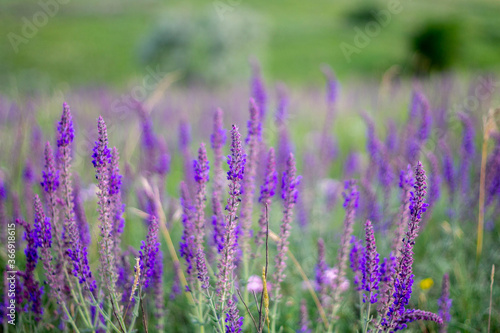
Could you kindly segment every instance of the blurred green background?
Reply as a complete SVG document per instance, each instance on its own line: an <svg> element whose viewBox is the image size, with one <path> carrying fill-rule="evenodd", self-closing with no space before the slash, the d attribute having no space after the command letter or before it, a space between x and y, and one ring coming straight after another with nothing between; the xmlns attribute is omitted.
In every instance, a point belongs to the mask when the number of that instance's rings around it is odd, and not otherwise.
<svg viewBox="0 0 500 333"><path fill-rule="evenodd" d="M380 77L395 64L403 74L425 73L429 70L450 70L461 72L484 70L500 72L500 34L500 1L491 0L353 1L318 0L313 2L290 0L271 1L257 0L184 1L74 0L0 0L0 91L7 92L14 90L32 91L52 87L78 86L105 84L119 88L146 76L148 66L158 66L165 71L178 70L184 82L200 81L211 84L229 82L248 77L248 58L253 55L261 62L266 78L284 81L291 85L318 83L322 81L320 64L329 63L340 78ZM343 42L355 46L357 31L366 31L367 25L377 22L377 14L397 2L401 8L400 12L391 15L387 23L347 60L340 47ZM12 34L24 38L25 18L31 23L38 12L40 25L33 36L20 41L17 54L12 45ZM53 16L44 22L41 3L55 2L59 5Z"/></svg>

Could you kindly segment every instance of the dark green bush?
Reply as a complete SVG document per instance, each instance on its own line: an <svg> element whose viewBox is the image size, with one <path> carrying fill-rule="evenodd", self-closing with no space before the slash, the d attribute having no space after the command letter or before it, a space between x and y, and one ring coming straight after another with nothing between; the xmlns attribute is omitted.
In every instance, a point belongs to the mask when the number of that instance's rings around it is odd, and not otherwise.
<svg viewBox="0 0 500 333"><path fill-rule="evenodd" d="M454 22L440 22L438 23L429 23L422 27L413 37L411 41L412 50L416 55L415 72L422 73L435 70L440 71L445 70L456 64L459 58L460 44L460 28L458 23Z"/></svg>

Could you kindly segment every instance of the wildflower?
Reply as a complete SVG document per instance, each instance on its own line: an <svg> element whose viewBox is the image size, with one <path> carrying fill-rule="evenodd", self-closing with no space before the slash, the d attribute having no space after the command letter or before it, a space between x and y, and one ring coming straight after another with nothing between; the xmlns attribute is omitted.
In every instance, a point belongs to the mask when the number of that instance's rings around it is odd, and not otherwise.
<svg viewBox="0 0 500 333"><path fill-rule="evenodd" d="M235 256L235 251L237 244L236 232L237 226L237 218L236 214L240 199L241 193L241 182L243 178L245 167L246 157L243 152L241 144L241 136L237 127L233 124L231 132L232 139L231 148L231 155L228 156L227 161L229 168L227 175L229 182L229 197L227 200L226 210L228 211L226 219L226 229L224 238L223 253L218 265L219 272L218 276L217 287L221 305L224 305L227 296L230 289L230 283L233 279L233 275Z"/></svg>
<svg viewBox="0 0 500 333"><path fill-rule="evenodd" d="M204 214L206 197L206 184L209 179L209 162L206 153L205 145L202 143L198 152L198 160L194 160L194 178L197 184L197 190L195 200L196 213L194 221L194 228L195 244L196 248L203 250L203 246L205 231L205 218Z"/></svg>
<svg viewBox="0 0 500 333"><path fill-rule="evenodd" d="M146 241L142 241L139 253L140 254L141 278L142 278L141 283L145 288L148 288L151 281L152 276L155 271L155 265L157 261L156 257L157 257L159 251L158 232L159 228L157 220L155 216L151 214L150 219L150 223L147 234Z"/></svg>
<svg viewBox="0 0 500 333"><path fill-rule="evenodd" d="M245 254L249 251L248 242L250 236L251 220L252 215L255 187L255 179L258 160L257 160L259 152L259 139L261 123L259 117L259 110L254 100L250 98L250 119L248 122L248 135L246 140L247 146L247 157L245 167L245 176L242 183L242 191L241 212L240 217L243 236L243 250Z"/></svg>
<svg viewBox="0 0 500 333"><path fill-rule="evenodd" d="M181 182L180 187L181 196L180 197L180 201L182 209L182 215L183 231L182 240L180 243L180 254L186 261L186 274L191 275L195 259L195 255L197 250L195 241L194 208L192 207L191 200L189 196L189 192L187 186L185 182Z"/></svg>
<svg viewBox="0 0 500 333"><path fill-rule="evenodd" d="M155 305L154 314L156 321L157 319L156 328L158 331L162 331L164 327L164 317L165 313L164 304L164 294L163 281L164 283L163 274L163 255L162 251L158 251L156 257L156 261L153 269L152 276L152 280L154 296L154 303Z"/></svg>
<svg viewBox="0 0 500 333"><path fill-rule="evenodd" d="M365 255L362 261L362 280L363 290L369 293L369 300L371 304L376 303L378 294L380 277L379 266L379 255L377 252L374 234L373 227L370 220L367 220L365 224L365 240L366 244L365 251Z"/></svg>
<svg viewBox="0 0 500 333"><path fill-rule="evenodd" d="M282 222L280 228L280 234L277 246L277 255L275 258L275 270L273 278L276 283L276 289L274 294L277 299L281 298L280 287L281 282L284 280L285 276L284 272L286 265L288 246L288 238L290 234L291 225L293 214L293 209L297 201L298 191L297 187L298 187L300 180L300 176L296 177L296 172L295 159L292 153L290 155L287 164L287 168L282 177L282 196L284 208Z"/></svg>
<svg viewBox="0 0 500 333"><path fill-rule="evenodd" d="M197 263L198 279L201 283L201 288L204 289L208 289L209 287L209 280L208 271L206 266L205 255L202 249L200 248L199 247L197 254Z"/></svg>
<svg viewBox="0 0 500 333"><path fill-rule="evenodd" d="M112 240L115 250L115 257L118 258L121 252L120 246L121 236L124 230L125 221L123 217L125 206L122 202L121 193L122 177L120 173L118 162L119 162L119 154L117 148L113 147L111 154L109 169L109 189L110 213L112 222Z"/></svg>
<svg viewBox="0 0 500 333"><path fill-rule="evenodd" d="M228 306L228 312L227 312L225 321L226 325L226 333L237 333L241 332L241 328L243 324L243 317L239 317L239 312L237 307L237 303L233 298L229 298L227 306Z"/></svg>
<svg viewBox="0 0 500 333"><path fill-rule="evenodd" d="M116 191L117 179L115 172L111 174L115 176L114 183L114 188L112 188L109 170L112 161L111 152L108 146L107 128L103 118L99 115L98 122L98 138L93 149L93 164L96 171L96 178L98 182L98 207L101 235L101 239L99 243L100 251L100 271L102 282L111 292L114 292L117 275L115 269L115 246L113 240L113 221L111 217L110 196L110 192Z"/></svg>
<svg viewBox="0 0 500 333"><path fill-rule="evenodd" d="M259 228L258 232L255 238L255 243L259 245L263 244L266 234L267 227L266 212L267 210L267 215L272 202L272 198L275 194L276 187L277 181L277 176L275 160L275 156L274 149L271 147L269 150L267 157L267 164L265 177L263 185L261 185L260 195L258 199L262 206L261 211L260 217L258 222Z"/></svg>
<svg viewBox="0 0 500 333"><path fill-rule="evenodd" d="M354 278L353 281L357 291L361 291L363 287L361 278L363 274L362 265L363 258L365 257L365 249L362 245L361 241L354 236L352 236L351 240L352 248L349 255L351 264L349 264L354 274Z"/></svg>
<svg viewBox="0 0 500 333"><path fill-rule="evenodd" d="M311 333L310 324L307 308L306 301L302 298L300 308L300 312L301 316L300 317L300 321L299 330L297 330L297 333Z"/></svg>
<svg viewBox="0 0 500 333"><path fill-rule="evenodd" d="M39 235L41 231L42 225L41 226L42 221L36 221L37 225L33 226L22 220L16 219L16 223L24 227L25 231L24 237L27 243L25 251L26 261L26 266L25 271L20 273L24 281L24 298L29 305L29 310L34 314L35 320L40 321L43 313L43 310L41 297L43 293L43 288L41 288L35 278L34 274L38 261L38 249L41 245Z"/></svg>
<svg viewBox="0 0 500 333"><path fill-rule="evenodd" d="M449 277L448 273L443 275L441 296L438 301L439 309L439 316L443 319L443 324L440 328L441 333L447 332L448 323L451 319L450 310L452 305L452 301L450 298L450 286Z"/></svg>
<svg viewBox="0 0 500 333"><path fill-rule="evenodd" d="M427 290L431 288L433 286L434 282L432 278L427 278L425 279L420 281L419 285L422 290Z"/></svg>
<svg viewBox="0 0 500 333"><path fill-rule="evenodd" d="M211 135L211 146L214 152L214 170L215 174L214 181L214 192L222 193L224 184L223 173L222 168L223 152L223 148L226 141L226 133L223 127L223 112L219 107L214 114L213 123L213 132Z"/></svg>
<svg viewBox="0 0 500 333"><path fill-rule="evenodd" d="M406 324L415 320L431 320L442 324L441 318L437 315L419 310L410 310L406 309L411 296L414 277L412 273L413 255L413 247L419 230L419 226L422 216L428 206L424 201L427 187L425 182L426 178L425 172L419 160L415 169L415 183L414 187L415 191L411 192L410 203L410 218L404 240L399 251L398 263L396 271L393 301L386 316L382 321L382 326L387 328L396 330L406 328Z"/></svg>
<svg viewBox="0 0 500 333"><path fill-rule="evenodd" d="M356 184L354 180L345 181L345 191L343 192L345 213L344 224L344 228L337 257L337 267L338 271L332 284L336 287L340 286L345 274L345 270L347 265L351 236L353 231L354 217L357 207L358 207L359 195ZM336 288L333 295L333 305L338 304L343 290Z"/></svg>
<svg viewBox="0 0 500 333"><path fill-rule="evenodd" d="M259 111L259 121L264 121L267 109L267 94L264 85L259 64L256 60L252 60L251 63L252 68L251 89L251 96L255 99L255 103ZM259 140L261 138L260 133L258 133Z"/></svg>
<svg viewBox="0 0 500 333"><path fill-rule="evenodd" d="M262 280L259 276L255 275L253 275L248 278L247 286L247 290L250 292L258 293L262 292L263 288L263 284Z"/></svg>
<svg viewBox="0 0 500 333"><path fill-rule="evenodd" d="M214 215L212 216L213 234L213 241L216 246L217 253L222 253L224 241L225 221L225 216L223 215L222 206L219 198L220 196L219 192L214 191L212 195L212 204Z"/></svg>

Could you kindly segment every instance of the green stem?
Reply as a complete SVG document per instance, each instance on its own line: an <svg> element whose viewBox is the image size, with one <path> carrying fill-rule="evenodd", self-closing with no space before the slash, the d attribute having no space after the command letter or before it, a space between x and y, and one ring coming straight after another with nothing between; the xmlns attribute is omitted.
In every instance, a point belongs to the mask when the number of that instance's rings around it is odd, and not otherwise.
<svg viewBox="0 0 500 333"><path fill-rule="evenodd" d="M68 320L72 326L76 333L80 333L80 332L74 321L67 308L65 304L63 303L62 302L62 306L65 313L68 319Z"/></svg>

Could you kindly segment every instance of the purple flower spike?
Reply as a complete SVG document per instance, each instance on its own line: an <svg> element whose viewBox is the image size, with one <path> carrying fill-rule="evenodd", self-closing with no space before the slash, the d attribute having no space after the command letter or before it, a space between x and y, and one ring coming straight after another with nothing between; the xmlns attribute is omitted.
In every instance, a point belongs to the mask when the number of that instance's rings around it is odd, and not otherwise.
<svg viewBox="0 0 500 333"><path fill-rule="evenodd" d="M157 260L156 256L157 257L159 250L158 232L159 228L157 220L155 216L151 214L150 218L151 218L147 236L146 241L142 241L142 244L139 252L140 256L141 278L142 278L141 282L146 289L149 285L152 277L155 270L155 264Z"/></svg>
<svg viewBox="0 0 500 333"><path fill-rule="evenodd" d="M290 154L287 164L287 168L283 174L282 179L282 196L284 208L283 211L283 217L280 229L280 237L278 241L277 248L278 255L275 258L275 271L273 277L276 283L275 287L274 294L277 299L281 298L280 285L284 280L286 276L284 272L286 268L286 264L289 241L288 240L290 233L293 214L293 209L297 201L298 191L298 187L300 180L300 176L296 177L296 168L294 154Z"/></svg>
<svg viewBox="0 0 500 333"><path fill-rule="evenodd" d="M212 224L214 229L213 234L213 239L215 246L216 244L217 253L221 254L223 249L225 228L226 224L225 223L225 217L223 213L219 192L214 191L212 197L212 205L214 214L212 217Z"/></svg>
<svg viewBox="0 0 500 333"><path fill-rule="evenodd" d="M232 136L231 153L227 158L227 162L229 166L229 170L227 173L227 179L232 183L234 188L230 190L229 194L232 196L239 196L241 193L240 189L241 187L240 182L243 178L245 168L246 160L246 156L243 152L241 144L241 136L236 126L232 124L232 128L231 132Z"/></svg>
<svg viewBox="0 0 500 333"><path fill-rule="evenodd" d="M204 289L208 289L210 284L209 285L209 280L208 271L206 266L205 255L202 249L198 249L197 258L197 264L198 278L201 283L201 288Z"/></svg>
<svg viewBox="0 0 500 333"><path fill-rule="evenodd" d="M254 99L260 113L259 117L260 121L264 121L267 109L267 94L263 82L260 66L257 60L253 59L251 62L252 69L251 90L251 95Z"/></svg>
<svg viewBox="0 0 500 333"><path fill-rule="evenodd" d="M224 239L223 252L220 260L218 266L219 271L217 283L218 296L220 297L220 303L223 307L231 289L230 283L233 281L233 272L235 265L235 251L237 244L237 238L236 233L238 224L236 214L240 200L241 192L241 180L243 179L245 163L246 159L241 144L241 136L237 127L233 124L231 132L232 139L231 148L231 155L228 156L227 162L229 166L229 170L226 177L229 181L229 197L227 200L226 210L228 211L226 219L226 229Z"/></svg>
<svg viewBox="0 0 500 333"><path fill-rule="evenodd" d="M408 304L411 296L414 277L412 273L413 255L413 249L418 233L423 212L425 212L427 205L424 201L426 190L426 177L425 172L419 160L415 169L415 179L414 192L411 192L409 209L411 214L407 230L399 251L398 264L396 270L394 300L390 307L386 317L383 321L384 327L393 328L399 327L398 323L404 319L405 312L405 308Z"/></svg>
<svg viewBox="0 0 500 333"><path fill-rule="evenodd" d="M245 167L245 176L242 185L242 193L241 212L240 216L241 220L240 226L241 225L243 237L242 247L245 255L249 252L250 231L252 222L252 215L255 191L255 180L259 155L259 140L261 129L261 122L259 118L259 113L258 108L254 100L251 97L250 102L250 119L248 122L248 135L246 140L247 146L247 159Z"/></svg>
<svg viewBox="0 0 500 333"><path fill-rule="evenodd" d="M61 119L58 125L57 146L62 147L69 146L73 142L74 138L74 131L71 112L69 107L64 101L63 106L63 111Z"/></svg>
<svg viewBox="0 0 500 333"><path fill-rule="evenodd" d="M44 153L45 157L45 168L42 172L43 181L41 184L44 189L46 193L55 193L55 192L59 186L59 172L55 166L55 162L53 153L52 148L49 142L46 142Z"/></svg>
<svg viewBox="0 0 500 333"><path fill-rule="evenodd" d="M183 233L182 240L180 244L180 254L186 261L186 272L189 277L192 272L194 262L197 249L195 244L195 240L194 209L192 206L187 186L185 182L181 182L180 187L181 196L180 197L180 203L182 208L183 214L182 212Z"/></svg>
<svg viewBox="0 0 500 333"><path fill-rule="evenodd" d="M219 107L214 114L213 123L213 132L211 135L211 146L214 152L214 170L215 174L214 181L214 191L222 194L224 183L222 166L223 156L223 148L225 144L226 140L226 132L223 127L223 112Z"/></svg>
<svg viewBox="0 0 500 333"><path fill-rule="evenodd" d="M300 315L301 313L300 320L300 327L297 333L311 333L310 324L308 313L307 305L305 300L303 299L302 298L300 309Z"/></svg>
<svg viewBox="0 0 500 333"><path fill-rule="evenodd" d="M362 282L363 286L363 290L369 293L368 298L371 304L376 303L378 294L380 277L379 266L379 255L377 252L375 241L374 232L372 224L370 220L367 220L365 224L365 233L366 249L364 259L363 257L362 270L363 278Z"/></svg>
<svg viewBox="0 0 500 333"><path fill-rule="evenodd" d="M239 333L241 332L241 328L243 324L243 317L239 317L239 312L237 306L237 302L231 298L229 298L227 306L228 306L228 312L227 312L225 321L226 323L226 333Z"/></svg>
<svg viewBox="0 0 500 333"><path fill-rule="evenodd" d="M344 204L345 212L346 210L344 221L344 228L337 256L337 265L338 273L333 282L333 286L339 286L344 278L347 265L348 257L350 250L350 243L353 230L354 218L356 210L358 206L359 196L355 180L349 180L345 182L345 191L342 193L345 200ZM337 304L340 300L342 291L341 288L335 288L333 296L333 304Z"/></svg>
<svg viewBox="0 0 500 333"><path fill-rule="evenodd" d="M450 298L450 287L449 276L447 272L443 277L442 282L442 290L440 299L438 300L439 310L439 314L443 321L443 325L440 328L440 332L443 333L447 332L448 323L451 319L450 310L452 305L452 301Z"/></svg>
<svg viewBox="0 0 500 333"><path fill-rule="evenodd" d="M255 241L257 245L263 244L265 238L267 226L266 217L266 206L269 211L272 202L272 198L275 194L277 182L277 175L274 148L270 147L267 158L267 165L265 177L264 182L261 188L259 200L262 206L261 212L258 224L259 224L259 230L255 238Z"/></svg>
<svg viewBox="0 0 500 333"><path fill-rule="evenodd" d="M353 281L357 291L361 291L363 287L361 278L362 278L364 272L362 270L362 262L365 256L365 249L362 245L362 242L353 235L351 240L352 248L349 257L351 262L350 266L354 274L354 278Z"/></svg>
<svg viewBox="0 0 500 333"><path fill-rule="evenodd" d="M41 297L43 293L43 288L40 287L38 281L36 281L34 273L38 262L38 249L41 245L39 235L41 231L41 221L37 221L37 225L32 226L24 221L16 219L16 223L24 227L25 231L24 237L27 243L25 251L26 259L26 267L25 271L20 273L24 280L23 297L27 302L29 306L29 309L34 315L35 320L40 321L43 313L42 301Z"/></svg>
<svg viewBox="0 0 500 333"><path fill-rule="evenodd" d="M102 117L98 117L98 138L93 149L93 163L96 170L96 178L98 181L98 207L101 235L101 239L99 243L100 251L100 273L103 284L107 287L110 292L114 293L117 276L115 268L115 248L113 240L113 231L114 227L111 215L111 202L110 193L116 189L110 189L110 174L109 169L112 164L111 153L108 147L107 127ZM116 184L116 177L114 181Z"/></svg>
<svg viewBox="0 0 500 333"><path fill-rule="evenodd" d="M201 143L198 153L198 159L194 161L194 178L197 184L197 190L195 200L196 214L194 223L195 229L194 231L196 248L203 250L204 246L205 226L205 215L204 215L206 196L206 184L209 180L209 163L204 143Z"/></svg>
<svg viewBox="0 0 500 333"><path fill-rule="evenodd" d="M113 147L111 154L111 160L109 168L109 187L110 205L112 224L112 239L115 250L115 258L119 258L121 254L120 244L121 242L121 236L124 230L125 220L123 217L125 206L122 202L121 194L122 178L119 168L119 154L117 148Z"/></svg>

